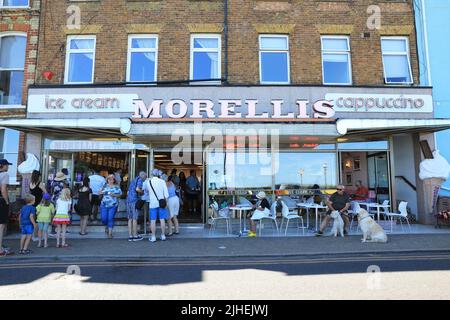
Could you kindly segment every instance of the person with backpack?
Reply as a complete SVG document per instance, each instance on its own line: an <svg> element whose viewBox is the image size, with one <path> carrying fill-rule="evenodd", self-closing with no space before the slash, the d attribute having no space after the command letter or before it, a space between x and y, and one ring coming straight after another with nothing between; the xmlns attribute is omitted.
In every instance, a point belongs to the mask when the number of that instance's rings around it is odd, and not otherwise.
<svg viewBox="0 0 450 320"><path fill-rule="evenodd" d="M143 193L143 186L144 182L147 178L147 174L142 171L130 184L127 196L127 206L128 224L129 236L128 241L131 242L144 240L142 236L138 235L138 220L140 212L143 210L145 202L142 200L141 196Z"/></svg>

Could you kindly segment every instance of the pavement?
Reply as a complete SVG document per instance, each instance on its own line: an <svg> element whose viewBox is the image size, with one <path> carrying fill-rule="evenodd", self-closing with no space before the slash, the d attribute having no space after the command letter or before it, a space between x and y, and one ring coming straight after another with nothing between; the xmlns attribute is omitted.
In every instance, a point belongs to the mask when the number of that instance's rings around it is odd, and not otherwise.
<svg viewBox="0 0 450 320"><path fill-rule="evenodd" d="M173 236L164 241L159 240L155 243L151 243L146 239L139 242L129 242L123 239L68 239L69 248L56 248L54 239L49 240L49 248L37 248L35 243L31 243L32 255L18 255L19 240L5 240L5 244L17 253L13 255L0 258L0 265L4 263L34 261L104 260L125 261L135 260L174 259L230 258L309 256L327 255L401 253L426 252L437 252L450 253L450 234L403 234L399 235L390 235L388 243L361 243L361 235L352 235L344 238L324 237L268 237L246 238L242 237L224 238L179 238Z"/></svg>

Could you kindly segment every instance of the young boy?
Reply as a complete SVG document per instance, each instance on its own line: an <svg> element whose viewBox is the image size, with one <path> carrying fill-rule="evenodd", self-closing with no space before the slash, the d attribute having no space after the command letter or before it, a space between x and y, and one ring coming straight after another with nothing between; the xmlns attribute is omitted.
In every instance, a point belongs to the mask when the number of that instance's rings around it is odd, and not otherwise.
<svg viewBox="0 0 450 320"><path fill-rule="evenodd" d="M21 209L19 219L22 234L20 244L20 249L19 254L32 254L32 251L28 249L29 244L35 229L37 225L36 224L35 219L36 209L33 205L35 201L35 196L28 194L25 197L26 205Z"/></svg>

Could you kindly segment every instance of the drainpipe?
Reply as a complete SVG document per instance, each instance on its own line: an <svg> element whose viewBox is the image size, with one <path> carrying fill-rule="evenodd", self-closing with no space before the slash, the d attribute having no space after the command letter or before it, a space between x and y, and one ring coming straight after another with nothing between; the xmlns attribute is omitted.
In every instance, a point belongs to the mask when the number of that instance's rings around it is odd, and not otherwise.
<svg viewBox="0 0 450 320"><path fill-rule="evenodd" d="M425 52L426 58L427 70L428 86L432 86L431 71L430 61L429 57L428 40L427 21L426 12L425 1L423 0L419 0L421 1L422 21L424 37Z"/></svg>
<svg viewBox="0 0 450 320"><path fill-rule="evenodd" d="M225 50L224 55L224 62L225 66L224 77L224 82L227 86L228 82L228 0L224 0L224 46Z"/></svg>

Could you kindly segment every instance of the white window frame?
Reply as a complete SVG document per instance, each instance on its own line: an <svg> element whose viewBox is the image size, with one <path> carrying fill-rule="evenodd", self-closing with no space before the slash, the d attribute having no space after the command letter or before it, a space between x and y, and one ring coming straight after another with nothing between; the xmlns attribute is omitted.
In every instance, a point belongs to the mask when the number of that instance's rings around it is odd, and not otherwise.
<svg viewBox="0 0 450 320"><path fill-rule="evenodd" d="M66 52L65 71L64 82L66 84L90 84L94 83L95 68L96 50L96 35L75 35L67 37ZM72 53L92 53L93 55L92 76L90 82L70 82L69 79L70 54ZM94 49L71 49L70 46L71 41L76 39L85 39L94 40Z"/></svg>
<svg viewBox="0 0 450 320"><path fill-rule="evenodd" d="M322 35L321 38L321 48L322 70L322 83L325 85L341 85L343 86L352 85L352 68L351 51L350 40L349 36L337 35ZM324 54L347 55L348 59L348 64L349 82L347 83L326 83L325 81L324 62L323 56L324 58ZM348 42L347 43L348 50L344 51L328 50L324 50L323 41L325 39L344 39Z"/></svg>
<svg viewBox="0 0 450 320"><path fill-rule="evenodd" d="M412 70L410 58L409 42L409 38L408 37L400 36L385 36L380 38L381 44L383 71L384 80L385 84L404 85L409 85L414 83L414 80L412 74ZM389 56L393 56L406 55L409 70L410 82L388 82L387 80L386 71L386 67L384 61L384 57L385 55ZM392 52L384 53L382 49L382 46L383 40L405 40L406 52Z"/></svg>
<svg viewBox="0 0 450 320"><path fill-rule="evenodd" d="M24 6L6 6L4 5L5 1L6 0L0 0L0 9L17 8L30 8L30 0L28 0L28 4Z"/></svg>
<svg viewBox="0 0 450 320"><path fill-rule="evenodd" d="M274 34L261 34L263 35L259 35L259 67L260 83L263 84L290 84L290 52L289 37L288 35ZM286 52L287 54L287 82L267 81L263 81L262 76L262 53L284 53ZM286 50L271 50L261 49L261 38L286 38L287 48Z"/></svg>
<svg viewBox="0 0 450 320"><path fill-rule="evenodd" d="M150 81L150 82L157 82L158 58L159 40L158 35L154 34L130 34L128 37L128 45L127 62L126 81L131 82L130 78L131 76L131 57L132 53L137 52L151 52L155 53L155 61L154 80ZM155 48L132 48L132 39L155 39L156 43ZM149 81L137 81L140 82L149 82Z"/></svg>
<svg viewBox="0 0 450 320"><path fill-rule="evenodd" d="M209 48L205 49L199 48L194 48L194 39L199 38L203 38L218 39L218 47L219 48L215 49L218 54L218 78L220 79L222 76L221 68L222 60L221 34L200 34L196 33L191 35L190 40L190 80L196 82L191 82L191 84L220 84L221 82L220 80L214 81L215 80L209 81L196 81L193 79L194 69L194 52L210 52L214 51L214 49Z"/></svg>
<svg viewBox="0 0 450 320"><path fill-rule="evenodd" d="M27 40L27 33L23 32L2 32L4 33L0 33L0 51L1 49L1 45L2 39L3 37L14 36L23 37ZM0 108L15 109L22 109L27 107L21 104L0 104ZM6 68L4 69L0 67L0 71L23 71L25 76L25 69L26 59L27 57L25 55L25 59L24 66L22 69L16 68ZM25 83L25 79L24 77L24 81ZM22 86L24 85L23 83Z"/></svg>

